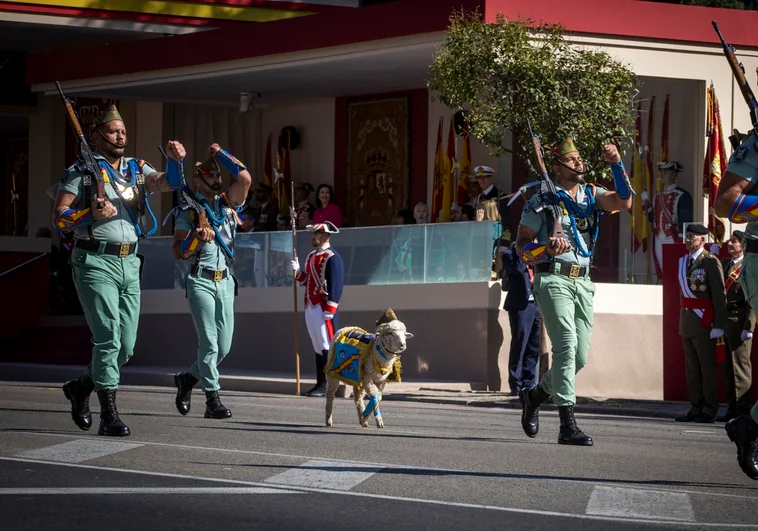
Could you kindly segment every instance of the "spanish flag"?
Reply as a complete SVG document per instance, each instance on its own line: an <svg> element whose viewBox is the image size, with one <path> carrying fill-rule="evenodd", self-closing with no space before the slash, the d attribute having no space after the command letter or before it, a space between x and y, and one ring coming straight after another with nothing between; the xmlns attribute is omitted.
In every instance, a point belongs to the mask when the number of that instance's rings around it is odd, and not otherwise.
<svg viewBox="0 0 758 531"><path fill-rule="evenodd" d="M706 131L707 143L707 149L703 172L703 194L708 197L709 211L708 227L714 241L719 244L723 243L725 235L725 227L724 220L715 214L714 205L720 181L727 167L727 157L724 142L718 102L712 82L707 92L707 127Z"/></svg>
<svg viewBox="0 0 758 531"><path fill-rule="evenodd" d="M456 165L456 150L454 129L452 119L449 126L448 141L442 178L442 205L440 213L440 222L451 222L451 210L454 194L454 188Z"/></svg>
<svg viewBox="0 0 758 531"><path fill-rule="evenodd" d="M646 216L642 208L642 203L641 194L633 196L632 212L633 222L631 228L634 236L633 249L634 253L642 246L643 250L647 250L648 223ZM645 164L640 152L643 148L641 126L641 104L638 104L636 124L636 135L634 147L632 187L636 190L644 190L645 186L643 172L643 164Z"/></svg>

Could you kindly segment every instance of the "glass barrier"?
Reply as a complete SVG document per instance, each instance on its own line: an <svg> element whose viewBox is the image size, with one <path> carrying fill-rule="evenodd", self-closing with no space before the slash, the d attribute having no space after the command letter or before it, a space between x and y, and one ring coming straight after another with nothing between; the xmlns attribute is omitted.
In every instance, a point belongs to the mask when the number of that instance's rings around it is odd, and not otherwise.
<svg viewBox="0 0 758 531"><path fill-rule="evenodd" d="M343 259L345 267L345 285L375 285L453 282L485 282L491 279L493 244L499 234L500 222L482 221L355 228L347 228L332 236L330 242ZM241 233L235 238L235 259L233 271L241 287L264 287L291 286L293 281L291 267L292 233L288 231ZM139 251L145 258L142 283L142 290L167 289L184 289L184 280L193 261L174 260L171 250L172 237L153 237L140 242ZM310 231L298 231L296 246L301 268L312 248Z"/></svg>

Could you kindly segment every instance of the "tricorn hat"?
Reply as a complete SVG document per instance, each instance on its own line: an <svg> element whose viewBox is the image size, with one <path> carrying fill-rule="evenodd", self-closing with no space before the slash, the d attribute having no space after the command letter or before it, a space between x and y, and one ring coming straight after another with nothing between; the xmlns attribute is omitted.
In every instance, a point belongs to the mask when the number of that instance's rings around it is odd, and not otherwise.
<svg viewBox="0 0 758 531"><path fill-rule="evenodd" d="M93 124L97 127L109 122L118 120L123 122L123 120L117 108L113 103L104 110L104 111L94 118Z"/></svg>
<svg viewBox="0 0 758 531"><path fill-rule="evenodd" d="M309 231L316 233L320 233L333 234L339 233L339 229L331 222L325 220L324 222L313 224L306 227Z"/></svg>
<svg viewBox="0 0 758 531"><path fill-rule="evenodd" d="M307 191L309 193L313 192L314 190L313 186L309 183L307 182L303 182L295 185L295 189L301 190L300 189Z"/></svg>
<svg viewBox="0 0 758 531"><path fill-rule="evenodd" d="M683 166L679 163L675 161L669 162L659 162L657 167L661 170L670 170L676 172L680 172L683 170Z"/></svg>
<svg viewBox="0 0 758 531"><path fill-rule="evenodd" d="M380 318L376 322L376 326L389 323L389 322L397 320L397 318L394 312L391 308L387 308L382 314Z"/></svg>

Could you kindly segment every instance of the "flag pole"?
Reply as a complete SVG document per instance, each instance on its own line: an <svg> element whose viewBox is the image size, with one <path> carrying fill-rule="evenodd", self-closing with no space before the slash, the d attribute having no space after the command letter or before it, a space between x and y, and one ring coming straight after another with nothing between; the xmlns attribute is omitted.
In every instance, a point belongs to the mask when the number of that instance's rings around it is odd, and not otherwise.
<svg viewBox="0 0 758 531"><path fill-rule="evenodd" d="M300 361L298 349L298 314L297 289L296 272L293 270L293 294L294 316L293 314L295 362L296 378L296 395L300 396ZM290 211L292 238L292 259L297 260L296 245L296 223L294 205L294 181L291 180L291 192Z"/></svg>

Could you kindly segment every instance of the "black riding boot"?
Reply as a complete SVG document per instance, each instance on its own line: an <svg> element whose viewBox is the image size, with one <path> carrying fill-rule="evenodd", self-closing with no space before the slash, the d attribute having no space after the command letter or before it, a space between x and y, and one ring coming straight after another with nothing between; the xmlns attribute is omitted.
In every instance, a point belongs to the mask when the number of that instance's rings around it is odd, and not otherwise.
<svg viewBox="0 0 758 531"><path fill-rule="evenodd" d="M204 417L206 418L223 419L232 417L232 412L220 402L218 391L206 391L206 409Z"/></svg>
<svg viewBox="0 0 758 531"><path fill-rule="evenodd" d="M130 429L120 420L116 405L116 390L99 390L97 394L101 407L100 415L101 419L99 428L98 435L113 436L130 436Z"/></svg>
<svg viewBox="0 0 758 531"><path fill-rule="evenodd" d="M754 421L750 415L743 415L732 420L725 425L725 429L731 441L736 444L738 451L738 463L745 474L751 479L758 480L758 424Z"/></svg>
<svg viewBox="0 0 758 531"><path fill-rule="evenodd" d="M191 406L191 394L193 386L199 381L189 372L177 373L174 377L175 384L178 390L175 402L176 407L180 414L185 415L189 413Z"/></svg>
<svg viewBox="0 0 758 531"><path fill-rule="evenodd" d="M94 389L94 383L89 375L85 374L76 379L66 382L62 387L65 396L71 403L71 416L76 425L81 429L86 431L90 429L92 423L91 416L91 412L89 408L89 397Z"/></svg>
<svg viewBox="0 0 758 531"><path fill-rule="evenodd" d="M307 396L314 397L323 397L326 393L326 376L324 372L327 360L328 350L324 350L321 354L315 353L316 372L317 382L315 386L304 394Z"/></svg>
<svg viewBox="0 0 758 531"><path fill-rule="evenodd" d="M575 420L573 406L559 406L560 428L558 443L572 445L592 446L593 442L592 438L584 434L578 427Z"/></svg>
<svg viewBox="0 0 758 531"><path fill-rule="evenodd" d="M532 438L536 437L539 430L539 409L541 404L550 397L539 384L529 389L522 389L519 394L522 404L522 414L521 425L526 435Z"/></svg>

